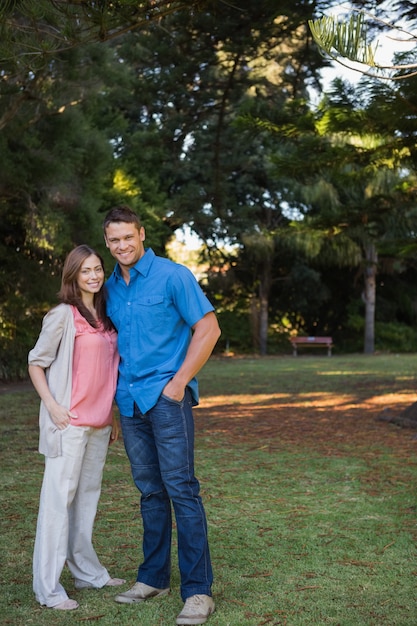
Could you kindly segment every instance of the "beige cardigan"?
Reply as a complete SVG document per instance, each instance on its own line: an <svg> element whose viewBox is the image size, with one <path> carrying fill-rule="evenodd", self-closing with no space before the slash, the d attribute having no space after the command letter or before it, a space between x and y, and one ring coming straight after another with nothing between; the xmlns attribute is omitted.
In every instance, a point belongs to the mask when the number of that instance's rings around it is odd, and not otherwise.
<svg viewBox="0 0 417 626"><path fill-rule="evenodd" d="M56 401L67 408L70 409L72 386L72 369L75 334L75 326L73 314L69 304L60 304L47 313L43 320L41 332L35 346L28 354L28 364L42 367L45 371L49 388ZM39 416L39 452L48 457L56 457L62 455L61 431L54 424L43 402L41 400Z"/></svg>

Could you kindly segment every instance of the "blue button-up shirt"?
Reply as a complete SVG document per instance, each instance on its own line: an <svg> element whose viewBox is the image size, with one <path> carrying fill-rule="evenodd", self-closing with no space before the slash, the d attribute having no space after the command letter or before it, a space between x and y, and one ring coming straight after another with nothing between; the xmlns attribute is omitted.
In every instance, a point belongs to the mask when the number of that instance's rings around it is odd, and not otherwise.
<svg viewBox="0 0 417 626"><path fill-rule="evenodd" d="M127 416L133 415L134 401L143 414L155 405L164 387L182 365L191 339L191 328L207 313L214 310L192 273L186 267L155 255L152 249L147 249L144 256L130 270L130 283L126 283L117 264L106 284L107 290L107 312L118 332L118 347L120 355L119 377L116 395L116 401L121 414ZM198 385L195 377L189 384L194 402L198 404Z"/></svg>

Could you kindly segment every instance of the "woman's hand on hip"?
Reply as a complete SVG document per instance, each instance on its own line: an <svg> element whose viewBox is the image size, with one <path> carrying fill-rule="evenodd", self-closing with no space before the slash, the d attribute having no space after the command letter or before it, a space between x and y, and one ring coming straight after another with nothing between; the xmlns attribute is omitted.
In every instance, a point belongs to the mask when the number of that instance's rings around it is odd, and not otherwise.
<svg viewBox="0 0 417 626"><path fill-rule="evenodd" d="M78 419L78 416L65 407L56 403L55 406L51 408L48 408L49 413L52 420L56 426L59 430L63 430L68 427L72 419Z"/></svg>

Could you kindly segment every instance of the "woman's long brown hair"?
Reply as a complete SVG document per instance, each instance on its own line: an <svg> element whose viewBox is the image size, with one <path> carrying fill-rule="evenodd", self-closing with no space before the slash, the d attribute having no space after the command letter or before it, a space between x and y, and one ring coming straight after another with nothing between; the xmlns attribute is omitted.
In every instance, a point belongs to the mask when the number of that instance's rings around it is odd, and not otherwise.
<svg viewBox="0 0 417 626"><path fill-rule="evenodd" d="M59 300L64 303L76 306L83 317L96 329L97 323L93 316L83 303L80 289L78 285L78 277L83 263L89 256L93 255L97 256L104 271L104 263L101 255L89 246L82 244L73 249L66 258L63 269L61 283L61 287L58 296ZM94 305L99 319L107 331L113 328L110 320L106 314L105 287L103 286L98 293L94 294Z"/></svg>

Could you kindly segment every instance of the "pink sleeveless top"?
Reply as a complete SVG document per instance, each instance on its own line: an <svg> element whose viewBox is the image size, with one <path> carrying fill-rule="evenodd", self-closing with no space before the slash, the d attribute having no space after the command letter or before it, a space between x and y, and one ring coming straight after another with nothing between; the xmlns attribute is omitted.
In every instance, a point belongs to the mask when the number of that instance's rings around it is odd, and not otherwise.
<svg viewBox="0 0 417 626"><path fill-rule="evenodd" d="M117 334L114 330L108 331L104 330L101 322L98 328L93 328L74 306L70 306L73 312L76 331L73 360L71 410L79 419L72 419L71 424L75 426L88 426L99 428L112 424L113 413L112 408L116 388L119 357L117 349Z"/></svg>

